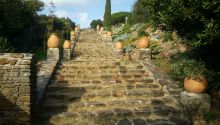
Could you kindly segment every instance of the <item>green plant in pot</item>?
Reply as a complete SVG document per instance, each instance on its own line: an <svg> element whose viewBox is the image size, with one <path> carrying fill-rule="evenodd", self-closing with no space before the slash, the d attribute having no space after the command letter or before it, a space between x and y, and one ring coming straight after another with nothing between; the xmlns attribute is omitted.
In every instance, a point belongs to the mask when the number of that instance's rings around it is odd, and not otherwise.
<svg viewBox="0 0 220 125"><path fill-rule="evenodd" d="M143 48L149 48L150 44L149 37L148 39L149 34L145 31L141 31L137 33L139 34L137 35L141 38L138 39L137 45L136 43L136 48L140 49Z"/></svg>
<svg viewBox="0 0 220 125"><path fill-rule="evenodd" d="M184 89L189 92L196 93L203 93L206 89L208 85L206 80L205 75L206 70L205 65L204 63L199 61L193 60L181 59L183 60L178 61L174 64L172 65L172 69L173 73L180 76L184 76Z"/></svg>

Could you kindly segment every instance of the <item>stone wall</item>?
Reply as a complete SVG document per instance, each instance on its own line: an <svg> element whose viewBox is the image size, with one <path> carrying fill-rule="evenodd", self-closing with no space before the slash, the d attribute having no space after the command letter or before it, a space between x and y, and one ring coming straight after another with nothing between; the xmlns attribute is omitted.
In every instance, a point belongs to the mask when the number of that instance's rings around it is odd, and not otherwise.
<svg viewBox="0 0 220 125"><path fill-rule="evenodd" d="M31 123L32 116L31 115L33 110L33 106L35 98L36 86L36 82L35 61L34 56L31 54L7 53L0 53L0 125L6 125L4 124L13 125L30 125Z"/></svg>

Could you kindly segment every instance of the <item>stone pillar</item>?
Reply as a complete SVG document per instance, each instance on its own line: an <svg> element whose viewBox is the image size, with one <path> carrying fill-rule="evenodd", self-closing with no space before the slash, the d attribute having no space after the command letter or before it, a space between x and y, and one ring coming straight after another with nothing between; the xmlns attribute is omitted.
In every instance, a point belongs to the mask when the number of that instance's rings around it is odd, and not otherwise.
<svg viewBox="0 0 220 125"><path fill-rule="evenodd" d="M0 125L30 125L33 113L33 108L35 103L36 95L36 73L35 60L33 55L31 54L13 53L0 53Z"/></svg>
<svg viewBox="0 0 220 125"><path fill-rule="evenodd" d="M205 113L210 111L211 105L211 99L209 95L205 93L204 94L200 94L192 93L184 91L184 92L181 93L181 100L180 98L181 103L184 107L184 108L187 112L188 115L193 118L193 122L197 125L196 123L200 123L204 122L203 120L203 116L201 116ZM201 123L200 125L202 125Z"/></svg>
<svg viewBox="0 0 220 125"><path fill-rule="evenodd" d="M149 48L145 48L143 49L139 49L139 58L140 60L144 60L149 59L150 61L151 57L151 50Z"/></svg>
<svg viewBox="0 0 220 125"><path fill-rule="evenodd" d="M47 51L47 60L54 61L56 61L60 59L60 52L59 48L49 48Z"/></svg>
<svg viewBox="0 0 220 125"><path fill-rule="evenodd" d="M64 49L63 52L63 59L66 60L70 60L71 58L71 49Z"/></svg>

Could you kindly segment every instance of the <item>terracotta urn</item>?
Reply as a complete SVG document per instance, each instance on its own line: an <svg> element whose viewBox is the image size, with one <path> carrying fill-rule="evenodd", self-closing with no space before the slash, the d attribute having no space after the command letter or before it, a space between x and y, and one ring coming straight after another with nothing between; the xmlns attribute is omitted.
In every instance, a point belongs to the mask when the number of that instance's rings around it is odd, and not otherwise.
<svg viewBox="0 0 220 125"><path fill-rule="evenodd" d="M108 37L112 37L112 32L108 31L107 34Z"/></svg>
<svg viewBox="0 0 220 125"><path fill-rule="evenodd" d="M76 32L75 31L71 31L70 35L71 33L71 36L76 36Z"/></svg>
<svg viewBox="0 0 220 125"><path fill-rule="evenodd" d="M193 93L198 93L196 94L204 93L204 92L208 86L208 84L206 80L204 79L196 80L188 78L185 78L184 81L184 87L186 91Z"/></svg>
<svg viewBox="0 0 220 125"><path fill-rule="evenodd" d="M100 26L98 24L96 28L97 31L100 30Z"/></svg>
<svg viewBox="0 0 220 125"><path fill-rule="evenodd" d="M136 48L140 49L143 48L149 48L150 45L149 38L146 36L142 37L138 40L138 41L136 45Z"/></svg>
<svg viewBox="0 0 220 125"><path fill-rule="evenodd" d="M123 44L120 42L116 42L115 44L115 48L118 49L123 49Z"/></svg>
<svg viewBox="0 0 220 125"><path fill-rule="evenodd" d="M103 31L104 31L104 27L101 27L100 30Z"/></svg>
<svg viewBox="0 0 220 125"><path fill-rule="evenodd" d="M75 29L76 32L80 31L80 27L78 26L76 26Z"/></svg>
<svg viewBox="0 0 220 125"><path fill-rule="evenodd" d="M65 40L63 46L64 49L70 49L71 47L71 42L69 40Z"/></svg>
<svg viewBox="0 0 220 125"><path fill-rule="evenodd" d="M59 48L60 41L57 35L53 33L54 34L51 34L49 38L47 44L49 49L50 48Z"/></svg>

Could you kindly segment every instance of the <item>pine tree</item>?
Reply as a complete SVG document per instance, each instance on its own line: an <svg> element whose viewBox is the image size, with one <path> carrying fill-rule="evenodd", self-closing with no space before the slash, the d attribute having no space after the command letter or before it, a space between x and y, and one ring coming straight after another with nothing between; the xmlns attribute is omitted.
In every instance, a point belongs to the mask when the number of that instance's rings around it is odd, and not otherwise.
<svg viewBox="0 0 220 125"><path fill-rule="evenodd" d="M111 29L111 0L106 0L105 10L104 19L104 26L105 30L110 31Z"/></svg>

